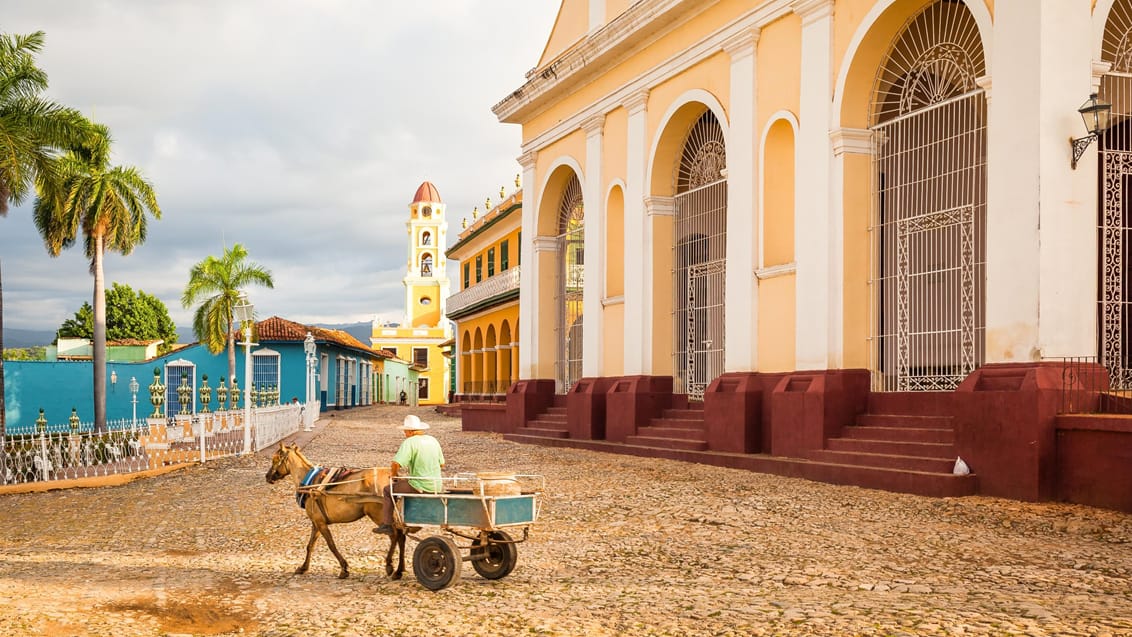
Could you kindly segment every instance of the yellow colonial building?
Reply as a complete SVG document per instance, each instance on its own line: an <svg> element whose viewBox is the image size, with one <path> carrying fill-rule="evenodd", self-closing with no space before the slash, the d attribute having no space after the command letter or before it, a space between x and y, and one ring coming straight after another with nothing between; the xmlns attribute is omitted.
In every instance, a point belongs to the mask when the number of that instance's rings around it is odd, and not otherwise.
<svg viewBox="0 0 1132 637"><path fill-rule="evenodd" d="M513 439L602 448L623 444L633 452L772 470L806 477L940 495L978 492L1022 498L1085 498L1086 466L1128 473L1089 427L1065 424L1055 396L1085 390L1073 410L1098 408L1097 389L1132 389L1131 251L1121 238L1132 232L1132 198L1122 194L1132 162L1132 0L564 0L542 55L522 83L492 108L500 121L522 126L523 197L517 377L507 397L507 427ZM1132 509L1132 487L1113 487L1105 493ZM958 454L979 477L951 475ZM1129 440L1132 427L1125 421L1108 426ZM472 378L501 379L497 367ZM1067 356L1086 365L1068 374ZM478 255L490 241L467 248Z"/></svg>
<svg viewBox="0 0 1132 637"><path fill-rule="evenodd" d="M447 316L456 322L457 393L461 402L501 401L512 383L518 379L518 361L520 258L522 206L522 192L518 189L508 197L502 188L499 203L493 207L485 206L485 215L473 210L472 222L463 229L456 242L446 253L451 262L458 261L457 278L459 289L447 302Z"/></svg>
<svg viewBox="0 0 1132 637"><path fill-rule="evenodd" d="M405 323L397 325L373 321L371 343L374 348L388 350L420 369L417 392L417 403L423 405L445 404L448 400L449 374L448 359L444 356L442 345L453 337L450 324L445 317L445 308L450 289L450 283L446 273L446 257L443 250L447 232L446 207L434 185L426 180L417 190L409 207L409 219L406 223L408 249L407 272L403 279L405 290Z"/></svg>

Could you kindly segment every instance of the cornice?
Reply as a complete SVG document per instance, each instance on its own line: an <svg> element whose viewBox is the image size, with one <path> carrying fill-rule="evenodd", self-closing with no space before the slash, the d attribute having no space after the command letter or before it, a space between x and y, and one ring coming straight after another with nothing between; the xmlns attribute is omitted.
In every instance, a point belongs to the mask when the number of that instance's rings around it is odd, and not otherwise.
<svg viewBox="0 0 1132 637"><path fill-rule="evenodd" d="M647 216L673 216L675 210L674 197L653 196L644 198Z"/></svg>
<svg viewBox="0 0 1132 637"><path fill-rule="evenodd" d="M741 31L730 37L721 43L722 50L731 57L732 62L754 54L756 48L760 38L761 30L758 26Z"/></svg>
<svg viewBox="0 0 1132 637"><path fill-rule="evenodd" d="M531 150L523 153L517 157L517 161L522 169L525 171L534 169L537 161L537 151Z"/></svg>
<svg viewBox="0 0 1132 637"><path fill-rule="evenodd" d="M633 92L621 102L622 106L628 111L629 115L633 115L641 112L646 109L650 90L645 88Z"/></svg>
<svg viewBox="0 0 1132 637"><path fill-rule="evenodd" d="M536 254L542 252L557 252L558 244L556 237L536 237L532 242L533 250Z"/></svg>
<svg viewBox="0 0 1132 637"><path fill-rule="evenodd" d="M842 128L829 132L834 156L838 157L844 154L872 154L872 145L873 135L872 131L866 129Z"/></svg>
<svg viewBox="0 0 1132 637"><path fill-rule="evenodd" d="M833 0L792 0L790 9L802 18L803 27L815 21L831 16L833 12Z"/></svg>
<svg viewBox="0 0 1132 637"><path fill-rule="evenodd" d="M587 118L582 122L580 127L584 132L586 137L590 137L601 133L604 126L605 118L604 113Z"/></svg>

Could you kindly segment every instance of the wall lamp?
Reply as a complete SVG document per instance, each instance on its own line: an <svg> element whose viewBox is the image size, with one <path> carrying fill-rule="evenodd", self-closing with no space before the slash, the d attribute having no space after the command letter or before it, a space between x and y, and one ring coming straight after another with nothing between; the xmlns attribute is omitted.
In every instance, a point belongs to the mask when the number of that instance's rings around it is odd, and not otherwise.
<svg viewBox="0 0 1132 637"><path fill-rule="evenodd" d="M1084 138L1070 138L1073 154L1071 166L1074 170L1079 160L1089 145L1098 138L1099 133L1108 127L1112 105L1098 100L1098 95L1093 92L1088 100L1077 110L1081 115L1088 133Z"/></svg>

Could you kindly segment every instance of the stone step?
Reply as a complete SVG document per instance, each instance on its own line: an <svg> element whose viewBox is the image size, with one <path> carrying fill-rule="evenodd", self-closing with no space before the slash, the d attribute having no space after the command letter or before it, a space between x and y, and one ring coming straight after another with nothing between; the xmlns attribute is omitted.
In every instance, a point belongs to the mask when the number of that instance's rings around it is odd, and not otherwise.
<svg viewBox="0 0 1132 637"><path fill-rule="evenodd" d="M911 456L933 458L950 458L954 460L956 453L955 447L952 443L914 442L869 439L835 438L827 441L827 449L833 451L844 451L848 452Z"/></svg>
<svg viewBox="0 0 1132 637"><path fill-rule="evenodd" d="M955 497L975 495L977 487L977 476L973 474L963 475L877 467L862 466L823 462L811 462L804 469L804 477L828 483L849 485L933 497Z"/></svg>
<svg viewBox="0 0 1132 637"><path fill-rule="evenodd" d="M707 451L707 442L702 440L696 440L680 438L657 437L637 435L633 435L626 438L626 444L638 446L679 450L702 451Z"/></svg>
<svg viewBox="0 0 1132 637"><path fill-rule="evenodd" d="M948 416L903 415L896 414L862 414L857 416L855 424L862 426L938 429L949 429L953 427L953 418Z"/></svg>
<svg viewBox="0 0 1132 637"><path fill-rule="evenodd" d="M552 438L568 438L569 434L567 430L563 429L527 425L529 426L521 427L516 431L517 434L531 437Z"/></svg>
<svg viewBox="0 0 1132 637"><path fill-rule="evenodd" d="M564 406L552 406L547 408L545 414L549 414L560 415L565 417L567 413L567 408Z"/></svg>
<svg viewBox="0 0 1132 637"><path fill-rule="evenodd" d="M662 417L668 419L684 419L697 420L702 422L704 418L704 411L702 407L698 409L691 409L687 408L679 409L664 409L662 413Z"/></svg>
<svg viewBox="0 0 1132 637"><path fill-rule="evenodd" d="M955 443L955 431L950 428L934 428L874 426L847 426L842 431L842 437L851 439L864 440L879 440L896 442Z"/></svg>
<svg viewBox="0 0 1132 637"><path fill-rule="evenodd" d="M532 422L537 421L541 421L549 423L556 423L567 424L567 416L564 414L557 414L543 413L530 420Z"/></svg>
<svg viewBox="0 0 1132 637"><path fill-rule="evenodd" d="M808 453L809 459L820 462L858 466L915 471L933 473L950 474L954 466L955 458L938 458L898 455L850 452L846 451L818 450Z"/></svg>
<svg viewBox="0 0 1132 637"><path fill-rule="evenodd" d="M950 391L939 392L873 392L869 394L867 412L871 414L908 415L925 415L948 416L952 414L955 397L955 393Z"/></svg>
<svg viewBox="0 0 1132 637"><path fill-rule="evenodd" d="M646 437L686 439L693 440L704 440L705 436L705 432L702 426L698 427L689 427L678 424L685 421L674 421L657 419L653 419L650 426L642 427L638 429L637 435Z"/></svg>

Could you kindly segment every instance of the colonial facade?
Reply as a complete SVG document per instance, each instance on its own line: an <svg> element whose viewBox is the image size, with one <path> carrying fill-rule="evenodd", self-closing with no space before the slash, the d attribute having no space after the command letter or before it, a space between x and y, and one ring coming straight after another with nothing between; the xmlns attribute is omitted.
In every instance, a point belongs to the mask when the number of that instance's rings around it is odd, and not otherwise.
<svg viewBox="0 0 1132 637"><path fill-rule="evenodd" d="M448 317L456 322L457 394L461 402L501 402L513 382L518 380L520 255L522 206L522 192L518 190L506 197L501 188L501 201L481 216L474 210L472 223L464 228L447 254L450 260L459 262L458 274L459 289L448 301ZM499 414L484 414L484 418L498 418Z"/></svg>
<svg viewBox="0 0 1132 637"><path fill-rule="evenodd" d="M1132 426L1113 418L1099 431L1072 419L1060 398L1082 390L1091 409L1114 389L1132 388L1132 316L1127 304L1132 261L1124 241L1132 219L1122 189L1132 168L1132 137L1127 126L1132 98L1132 0L564 0L542 56L524 83L493 108L501 122L521 124L524 197L518 383L508 396L506 432L517 439L608 448L764 469L827 480L935 494L983 493L1028 499L1061 498L1132 508L1132 487L1111 486L1099 494L1080 467L1128 467ZM1112 106L1112 123L1088 149L1079 110L1093 92ZM951 475L955 455L964 457L976 476Z"/></svg>
<svg viewBox="0 0 1132 637"><path fill-rule="evenodd" d="M406 223L408 250L407 271L404 278L406 323L402 325L385 325L375 321L372 328L371 343L375 349L386 349L420 369L418 385L415 391L417 403L424 405L446 403L449 384L449 368L440 346L452 337L451 328L445 316L450 283L446 273L446 258L443 251L448 225L445 216L445 206L435 186L427 181L420 184L409 207L409 219Z"/></svg>

